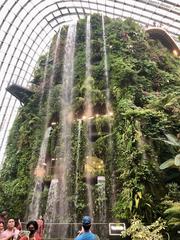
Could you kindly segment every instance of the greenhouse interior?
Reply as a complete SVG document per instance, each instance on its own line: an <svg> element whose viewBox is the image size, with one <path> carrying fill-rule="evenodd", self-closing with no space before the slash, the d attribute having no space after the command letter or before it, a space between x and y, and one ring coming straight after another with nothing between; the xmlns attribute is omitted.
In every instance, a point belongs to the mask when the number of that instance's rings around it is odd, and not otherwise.
<svg viewBox="0 0 180 240"><path fill-rule="evenodd" d="M180 0L174 0L50 0L18 0L14 1L2 0L0 6L0 114L0 219L6 211L5 225L8 219L18 219L22 225L21 231L26 229L26 224L31 220L43 219L44 226L42 239L51 240L74 239L82 227L82 216L91 216L91 230L100 239L114 240L119 239L146 240L180 240Z"/></svg>

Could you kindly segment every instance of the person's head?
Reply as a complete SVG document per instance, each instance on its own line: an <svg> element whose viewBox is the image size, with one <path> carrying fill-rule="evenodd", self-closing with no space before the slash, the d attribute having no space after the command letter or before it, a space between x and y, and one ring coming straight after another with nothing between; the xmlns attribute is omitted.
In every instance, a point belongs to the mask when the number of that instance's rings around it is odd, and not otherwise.
<svg viewBox="0 0 180 240"><path fill-rule="evenodd" d="M33 221L29 221L26 226L27 230L30 231L30 234L34 234L38 229L38 223L36 221L32 220Z"/></svg>
<svg viewBox="0 0 180 240"><path fill-rule="evenodd" d="M8 214L7 211L2 211L0 214L2 217L7 218Z"/></svg>
<svg viewBox="0 0 180 240"><path fill-rule="evenodd" d="M44 220L42 215L40 215L39 218L40 220Z"/></svg>
<svg viewBox="0 0 180 240"><path fill-rule="evenodd" d="M84 216L82 219L82 225L85 231L89 231L89 230L91 226L91 217L87 216Z"/></svg>
<svg viewBox="0 0 180 240"><path fill-rule="evenodd" d="M4 230L4 222L2 221L0 221L0 232Z"/></svg>
<svg viewBox="0 0 180 240"><path fill-rule="evenodd" d="M13 218L9 218L11 219L8 219L7 225L7 229L12 230L15 226L15 220Z"/></svg>

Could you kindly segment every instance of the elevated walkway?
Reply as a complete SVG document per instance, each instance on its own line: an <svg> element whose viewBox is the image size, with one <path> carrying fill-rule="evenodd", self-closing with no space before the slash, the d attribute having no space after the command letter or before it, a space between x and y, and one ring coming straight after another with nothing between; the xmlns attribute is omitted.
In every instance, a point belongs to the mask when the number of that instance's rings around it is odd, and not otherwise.
<svg viewBox="0 0 180 240"><path fill-rule="evenodd" d="M168 49L175 55L178 56L180 56L180 48L176 42L169 34L166 30L160 27L149 27L151 28L147 28L146 31L152 39L157 39Z"/></svg>
<svg viewBox="0 0 180 240"><path fill-rule="evenodd" d="M16 84L13 84L9 86L5 89L20 101L20 102L25 103L26 103L33 94L33 92L21 86Z"/></svg>

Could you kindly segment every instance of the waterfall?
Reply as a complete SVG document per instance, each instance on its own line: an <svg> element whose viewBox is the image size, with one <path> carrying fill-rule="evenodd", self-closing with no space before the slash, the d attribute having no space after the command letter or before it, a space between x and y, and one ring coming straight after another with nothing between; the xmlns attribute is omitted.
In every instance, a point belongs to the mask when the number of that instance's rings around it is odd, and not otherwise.
<svg viewBox="0 0 180 240"><path fill-rule="evenodd" d="M41 198L41 194L43 190L43 179L46 173L46 155L48 143L48 141L50 133L52 127L48 127L49 119L48 115L50 107L51 90L52 88L54 78L55 70L55 65L57 61L57 55L59 43L60 35L60 31L59 31L56 42L54 53L53 67L52 74L50 78L49 90L47 100L46 114L44 128L44 133L43 140L41 144L40 153L37 165L35 171L35 186L33 191L32 200L30 206L29 205L28 219L37 219L37 218L39 214L39 207ZM49 60L49 56L50 54L48 52L48 56L46 60L45 70L44 74L43 83L44 84L43 88L45 87L45 83L47 72L47 68ZM40 108L42 104L41 102L43 93L41 96L40 103Z"/></svg>
<svg viewBox="0 0 180 240"><path fill-rule="evenodd" d="M54 82L55 70L56 65L58 62L59 61L58 56L58 49L60 45L60 41L61 27L58 33L55 46L53 59L52 70L52 75L51 73L48 89L47 103L46 112L46 117L45 126L46 128L49 122L49 118L48 115L50 111L50 106L51 96L52 98L51 93ZM47 73L47 65L45 68L45 75L44 73L45 77ZM44 86L43 91L45 91L45 83ZM49 60L49 53L48 55L48 62ZM42 93L42 97L43 99L43 95ZM45 80L44 82L46 82Z"/></svg>
<svg viewBox="0 0 180 240"><path fill-rule="evenodd" d="M54 78L55 71L55 67L58 59L57 58L58 48L60 44L60 39L61 27L58 32L55 46L54 53L53 64L52 73L50 78L50 82L48 78L48 82L49 84L47 89L49 90L48 95L48 101L50 97L50 93L52 86ZM39 104L41 108L42 105L44 94L46 90L47 79L48 67L50 60L50 50L49 48L48 54L46 60L44 72L42 85L41 88L41 93L40 104ZM49 107L46 111L46 113L48 113ZM47 114L45 115L47 116Z"/></svg>
<svg viewBox="0 0 180 240"><path fill-rule="evenodd" d="M97 188L98 195L99 199L98 197L99 203L98 201L99 209L99 222L104 223L106 222L106 213L107 211L106 200L105 183L105 177L103 176L98 176L97 179L97 186L96 184Z"/></svg>
<svg viewBox="0 0 180 240"><path fill-rule="evenodd" d="M86 75L85 84L86 88L85 97L85 115L86 119L91 121L92 113L91 93L92 84L91 71L91 43L90 45L91 37L91 29L90 20L90 16L87 17L86 32ZM91 129L89 126L89 131L91 131ZM90 125L89 123L88 125Z"/></svg>
<svg viewBox="0 0 180 240"><path fill-rule="evenodd" d="M50 236L52 228L52 216L55 216L56 212L56 208L53 206L55 205L54 201L57 200L57 195L58 183L58 179L52 179L51 182L48 194L47 204L48 203L46 207L46 212L44 217L47 224L45 231L45 238L49 238L47 237Z"/></svg>
<svg viewBox="0 0 180 240"><path fill-rule="evenodd" d="M47 148L49 136L50 135L51 127L48 127L46 131L41 145L40 154L38 161L38 164L35 170L35 186L33 192L32 200L30 205L29 208L29 214L28 218L31 219L37 219L39 214L39 208L41 196L41 194L43 190L43 179L45 175L46 170L46 166L45 161Z"/></svg>
<svg viewBox="0 0 180 240"><path fill-rule="evenodd" d="M79 170L80 168L79 162L80 156L80 148L81 136L82 120L78 120L78 130L77 143L76 158L76 162L75 177L75 204L74 204L76 209L78 205L78 193L79 187L78 182L80 174ZM77 212L76 212L75 216L75 220L76 224L78 221L77 216ZM75 229L78 229L78 224L77 224L75 225Z"/></svg>
<svg viewBox="0 0 180 240"><path fill-rule="evenodd" d="M103 39L103 43L104 61L104 71L106 86L106 113L110 118L113 115L112 108L110 101L110 94L109 83L108 64L107 52L106 43L106 37L105 28L104 17L102 14L102 21ZM116 198L115 179L114 169L112 163L113 163L112 154L111 155L113 146L112 141L112 125L111 118L109 122L108 120L109 135L109 139L108 143L109 147L108 147L110 155L109 153L108 158L108 163L106 163L108 166L112 175L111 182L111 201L110 199L112 206L115 201Z"/></svg>
<svg viewBox="0 0 180 240"><path fill-rule="evenodd" d="M90 42L91 38L91 29L90 20L90 16L87 17L86 32L86 78L91 77L91 46Z"/></svg>
<svg viewBox="0 0 180 240"><path fill-rule="evenodd" d="M87 122L87 138L86 157L86 164L88 160L88 157L92 156L92 149L93 151L91 139L92 133L92 124L91 120L93 113L92 109L91 94L92 85L91 70L91 42L90 44L91 38L91 33L90 16L87 17L86 32L86 75L85 84L86 88L85 97L85 118ZM89 215L92 216L93 216L93 212L94 206L93 208L92 192L92 188L90 184L90 176L88 172L86 174L87 191L88 201L88 205Z"/></svg>
<svg viewBox="0 0 180 240"><path fill-rule="evenodd" d="M69 222L68 194L68 179L70 174L69 170L71 166L71 130L73 118L72 106L73 96L74 72L74 54L75 50L76 30L76 26L76 24L69 25L68 30L65 47L64 60L62 82L61 109L60 114L61 123L60 138L59 144L60 150L58 157L57 155L56 171L53 178L57 179L57 185L55 186L51 183L50 187L49 192L51 192L54 197L50 202L47 202L45 218L46 223L48 221L51 223L56 222L65 223ZM66 235L67 229L63 228L60 233L60 234L63 239ZM53 234L53 229L51 225L49 232L48 238ZM57 194L53 193L54 190ZM49 208L52 211L48 211Z"/></svg>
<svg viewBox="0 0 180 240"><path fill-rule="evenodd" d="M104 69L105 73L106 89L106 107L107 115L111 110L110 101L110 97L109 82L108 66L107 56L106 41L105 28L104 17L102 14L102 22L103 38L103 43L104 59Z"/></svg>
<svg viewBox="0 0 180 240"><path fill-rule="evenodd" d="M78 137L77 142L77 148L76 157L77 155L76 160L76 168L75 175L76 173L75 182L75 208L77 205L78 191L79 187L78 185L79 169L80 166L79 165L80 149L81 132L82 122L82 120L79 120L78 123L78 134L77 139Z"/></svg>
<svg viewBox="0 0 180 240"><path fill-rule="evenodd" d="M68 31L65 49L64 64L63 75L62 98L61 106L62 108L61 115L62 123L62 127L60 135L60 148L61 150L60 155L60 159L59 163L60 165L59 170L61 174L60 179L61 184L60 199L60 211L59 213L62 217L62 221L67 221L68 215L67 189L67 181L71 164L71 131L73 119L72 104L73 97L73 93L72 88L73 90L74 72L74 57L75 45L76 29L76 25L70 25Z"/></svg>
<svg viewBox="0 0 180 240"><path fill-rule="evenodd" d="M46 58L45 66L44 71L42 84L39 86L41 87L40 91L41 95L39 103L40 109L41 110L43 100L44 94L46 83L47 74L48 70L48 66L50 57L50 50L49 48L48 54Z"/></svg>

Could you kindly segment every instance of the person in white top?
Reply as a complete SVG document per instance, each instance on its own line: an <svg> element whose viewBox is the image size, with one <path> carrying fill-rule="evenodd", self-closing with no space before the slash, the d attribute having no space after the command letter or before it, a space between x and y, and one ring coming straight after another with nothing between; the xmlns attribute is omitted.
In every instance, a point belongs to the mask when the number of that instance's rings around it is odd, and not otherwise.
<svg viewBox="0 0 180 240"><path fill-rule="evenodd" d="M19 231L16 227L15 229L15 220L13 219L9 219L7 223L7 229L3 232L2 233L0 239L1 240L17 240L19 236Z"/></svg>

